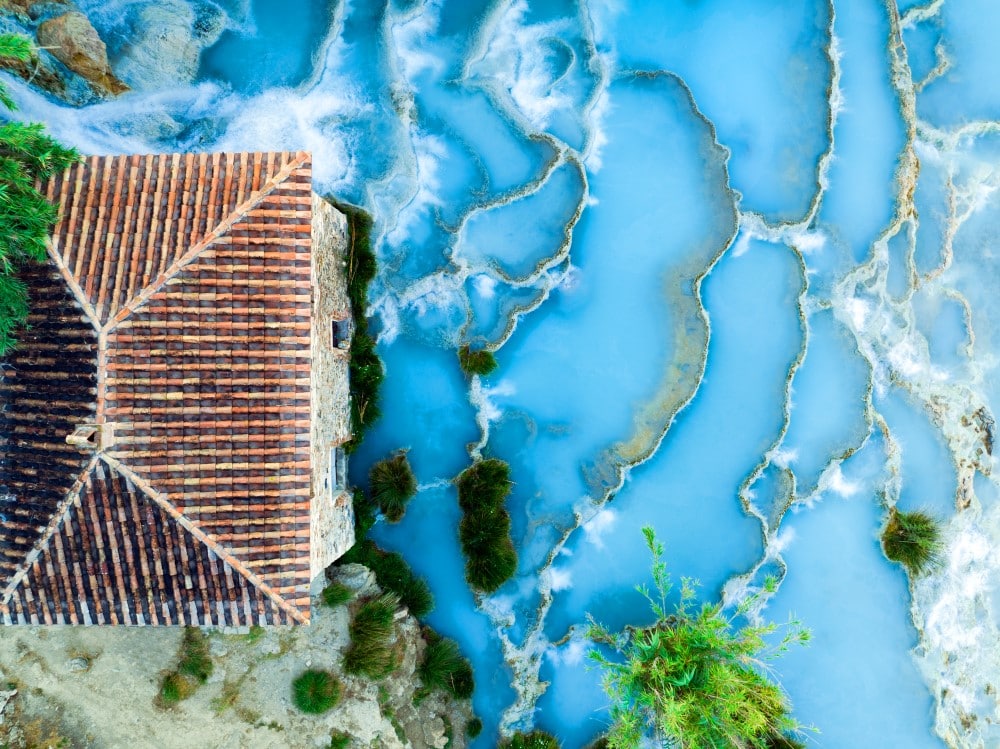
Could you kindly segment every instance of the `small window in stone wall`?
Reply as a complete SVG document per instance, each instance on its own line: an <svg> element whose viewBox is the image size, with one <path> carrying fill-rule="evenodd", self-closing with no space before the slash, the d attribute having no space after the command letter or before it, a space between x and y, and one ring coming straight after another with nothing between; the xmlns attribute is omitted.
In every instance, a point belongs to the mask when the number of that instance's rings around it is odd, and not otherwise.
<svg viewBox="0 0 1000 749"><path fill-rule="evenodd" d="M333 348L340 349L348 349L350 342L350 320L331 320L331 344Z"/></svg>
<svg viewBox="0 0 1000 749"><path fill-rule="evenodd" d="M346 453L342 447L336 447L331 450L330 461L331 491L332 495L341 492L346 488L347 476L347 462Z"/></svg>

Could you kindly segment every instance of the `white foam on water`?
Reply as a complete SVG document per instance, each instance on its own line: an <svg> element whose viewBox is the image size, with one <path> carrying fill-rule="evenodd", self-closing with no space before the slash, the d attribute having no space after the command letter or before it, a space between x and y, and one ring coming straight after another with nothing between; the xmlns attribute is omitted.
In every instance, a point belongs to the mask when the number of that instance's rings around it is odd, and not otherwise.
<svg viewBox="0 0 1000 749"><path fill-rule="evenodd" d="M791 233L789 237L790 242L798 251L804 255L808 255L822 251L827 246L827 236L821 231L797 231Z"/></svg>
<svg viewBox="0 0 1000 749"><path fill-rule="evenodd" d="M584 165L591 174L597 174L603 166L602 157L603 149L609 143L604 124L613 110L613 105L608 89L604 88L597 97L589 113L588 124L591 133L583 158Z"/></svg>
<svg viewBox="0 0 1000 749"><path fill-rule="evenodd" d="M597 548L604 549L604 536L617 524L617 512L607 507L603 507L582 526L586 540Z"/></svg>
<svg viewBox="0 0 1000 749"><path fill-rule="evenodd" d="M570 570L566 568L559 568L550 566L544 570L539 581L540 589L546 589L552 592L557 592L573 588L572 577Z"/></svg>
<svg viewBox="0 0 1000 749"><path fill-rule="evenodd" d="M556 665L575 666L583 664L591 648L590 642L575 633L570 640L565 644L559 647L549 647L544 655Z"/></svg>
<svg viewBox="0 0 1000 749"><path fill-rule="evenodd" d="M441 185L439 175L442 160L447 156L446 145L442 139L432 134L420 132L415 132L410 135L416 166L416 192L410 200L398 213L395 225L385 237L390 244L398 246L409 238L411 229L423 219L431 208L441 206L443 202L438 193Z"/></svg>
<svg viewBox="0 0 1000 749"><path fill-rule="evenodd" d="M527 0L514 0L500 14L483 57L472 65L470 72L494 80L508 92L521 114L538 130L546 130L553 112L570 108L574 102L570 96L559 90L558 80L554 79L546 59L546 49L549 42L572 32L572 23L566 19L531 25L525 24L525 17L529 11Z"/></svg>
<svg viewBox="0 0 1000 749"><path fill-rule="evenodd" d="M491 276L484 274L480 274L473 277L473 284L476 292L482 299L491 299L495 297L497 284L497 280Z"/></svg>
<svg viewBox="0 0 1000 749"><path fill-rule="evenodd" d="M798 449L794 448L789 448L777 447L768 454L767 459L776 466L783 469L787 468L798 459L799 455Z"/></svg>
<svg viewBox="0 0 1000 749"><path fill-rule="evenodd" d="M418 12L404 20L394 23L391 28L394 56L399 62L402 73L411 83L427 70L435 76L439 76L445 69L445 62L439 57L428 50L427 40L432 39L440 23L440 17L443 0L427 0Z"/></svg>

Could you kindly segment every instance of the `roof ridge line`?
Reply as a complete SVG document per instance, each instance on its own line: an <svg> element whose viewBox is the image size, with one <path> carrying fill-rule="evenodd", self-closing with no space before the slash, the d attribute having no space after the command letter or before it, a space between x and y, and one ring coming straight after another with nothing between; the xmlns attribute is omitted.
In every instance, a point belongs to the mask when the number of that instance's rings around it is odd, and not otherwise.
<svg viewBox="0 0 1000 749"><path fill-rule="evenodd" d="M73 296L81 306L86 316L96 332L101 332L102 324L96 310L87 298L86 294L67 267L63 258L56 250L50 236L46 243L47 254L56 266Z"/></svg>
<svg viewBox="0 0 1000 749"><path fill-rule="evenodd" d="M165 512L179 525L198 541L207 547L235 571L269 598L281 609L301 624L309 624L309 619L299 609L272 590L270 586L248 568L228 550L209 534L202 530L168 500L165 495L155 490L148 482L117 459L103 452L98 458L126 478L138 489Z"/></svg>
<svg viewBox="0 0 1000 749"><path fill-rule="evenodd" d="M309 159L311 154L300 150L296 156L270 178L258 191L254 192L242 203L236 207L195 245L173 262L139 294L122 307L117 314L104 325L98 325L97 330L101 333L107 334L140 308L186 266L192 262L208 247L226 235L235 223L257 205Z"/></svg>
<svg viewBox="0 0 1000 749"><path fill-rule="evenodd" d="M7 585L0 594L0 611L5 614L9 612L9 601L11 596L27 575L30 568L41 554L45 551L51 538L67 519L74 500L78 498L85 483L92 473L98 461L98 456L94 455L80 474L54 512L48 524L33 547L25 556L23 561L18 567Z"/></svg>

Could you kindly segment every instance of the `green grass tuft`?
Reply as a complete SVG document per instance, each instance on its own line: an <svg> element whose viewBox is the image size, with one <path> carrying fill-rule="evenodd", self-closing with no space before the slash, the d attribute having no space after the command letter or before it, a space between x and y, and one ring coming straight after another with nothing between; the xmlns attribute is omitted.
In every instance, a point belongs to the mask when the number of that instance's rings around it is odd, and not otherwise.
<svg viewBox="0 0 1000 749"><path fill-rule="evenodd" d="M349 735L341 732L336 732L331 735L329 749L347 749L351 744L352 739Z"/></svg>
<svg viewBox="0 0 1000 749"><path fill-rule="evenodd" d="M473 717L466 725L466 736L471 739L477 738L483 732L483 724L481 719L477 717Z"/></svg>
<svg viewBox="0 0 1000 749"><path fill-rule="evenodd" d="M464 514L459 527L459 537L466 559L465 575L471 588L487 593L492 593L513 576L517 569L517 555L510 537L511 519L504 505L512 486L509 466L499 459L486 459L475 464L460 475L457 480L459 504Z"/></svg>
<svg viewBox="0 0 1000 749"><path fill-rule="evenodd" d="M498 745L498 749L560 749L560 745L557 739L552 735L542 731L537 730L529 733L519 732L501 741Z"/></svg>
<svg viewBox="0 0 1000 749"><path fill-rule="evenodd" d="M474 690L474 679L471 664L460 652L457 643L450 639L443 638L432 631L426 630L424 634L427 644L422 661L418 668L418 674L424 686L431 689L441 689L457 699L470 699Z"/></svg>
<svg viewBox="0 0 1000 749"><path fill-rule="evenodd" d="M181 656L178 666L178 673L189 676L201 683L206 682L213 672L213 664L210 657L208 639L202 631L195 627L185 627L181 648Z"/></svg>
<svg viewBox="0 0 1000 749"><path fill-rule="evenodd" d="M161 705L165 707L170 707L191 696L197 690L197 683L190 678L175 671L166 675L162 681L159 696Z"/></svg>
<svg viewBox="0 0 1000 749"><path fill-rule="evenodd" d="M373 599L363 602L354 615L349 628L351 642L344 654L343 661L344 670L351 675L363 675L373 679L383 678L393 671L396 665L396 657L390 645L394 627L394 617L399 604L399 598L394 594L388 593Z"/></svg>
<svg viewBox="0 0 1000 749"><path fill-rule="evenodd" d="M464 373L469 376L475 375L486 376L496 370L497 364L494 354L490 351L482 349L478 350L471 349L469 345L464 345L458 351L458 355L460 366Z"/></svg>
<svg viewBox="0 0 1000 749"><path fill-rule="evenodd" d="M341 693L341 685L334 675L329 672L320 670L307 670L294 680L292 686L293 701L295 705L301 712L309 714L321 714L330 710L339 702Z"/></svg>
<svg viewBox="0 0 1000 749"><path fill-rule="evenodd" d="M321 595L324 605L333 608L346 604L353 598L354 594L352 590L346 586L340 583L334 582L329 585L322 591Z"/></svg>
<svg viewBox="0 0 1000 749"><path fill-rule="evenodd" d="M941 564L942 543L939 522L925 511L900 512L893 508L890 512L890 517L882 536L882 543L885 554L890 560L901 563L914 575L918 575Z"/></svg>
<svg viewBox="0 0 1000 749"><path fill-rule="evenodd" d="M417 492L417 482L404 451L394 456L375 463L369 471L369 480L372 499L379 507L389 522L394 523L399 522L404 515L407 503Z"/></svg>

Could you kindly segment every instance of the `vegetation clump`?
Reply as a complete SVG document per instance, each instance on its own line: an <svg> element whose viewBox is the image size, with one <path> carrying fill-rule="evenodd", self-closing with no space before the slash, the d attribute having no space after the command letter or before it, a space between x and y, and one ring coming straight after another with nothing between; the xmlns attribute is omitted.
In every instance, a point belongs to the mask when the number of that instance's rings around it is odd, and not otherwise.
<svg viewBox="0 0 1000 749"><path fill-rule="evenodd" d="M304 672L295 679L292 685L293 701L295 705L301 712L309 714L321 714L330 710L339 702L341 693L341 685L334 675L327 671L311 669Z"/></svg>
<svg viewBox="0 0 1000 749"><path fill-rule="evenodd" d="M333 203L347 217L349 240L347 259L347 292L351 303L354 331L351 344L349 366L349 385L351 397L351 428L353 437L344 445L346 452L351 453L361 444L366 431L381 415L379 404L379 389L384 378L384 369L376 351L375 341L370 332L367 319L368 289L376 274L377 262L371 246L372 218L360 208L346 204Z"/></svg>
<svg viewBox="0 0 1000 749"><path fill-rule="evenodd" d="M394 617L399 604L399 598L390 592L364 602L355 613L349 628L351 642L344 654L343 661L344 670L349 674L366 676L373 679L381 679L393 671L396 665L396 658L391 646Z"/></svg>
<svg viewBox="0 0 1000 749"><path fill-rule="evenodd" d="M357 563L368 567L375 575L380 588L395 593L411 614L418 618L425 617L432 609L434 604L433 595L425 580L415 575L400 553L387 552L379 548L371 541L366 539L357 543L341 558L341 563Z"/></svg>
<svg viewBox="0 0 1000 749"><path fill-rule="evenodd" d="M485 376L490 374L497 369L497 362L495 356L491 351L484 349L474 350L468 345L464 345L458 351L458 355L460 366L464 373L469 376L476 375Z"/></svg>
<svg viewBox="0 0 1000 749"><path fill-rule="evenodd" d="M329 747L329 749L347 749L351 744L351 737L347 734L340 732L334 732L331 736Z"/></svg>
<svg viewBox="0 0 1000 749"><path fill-rule="evenodd" d="M167 674L162 680L159 697L162 705L170 706L191 696L201 684L205 683L211 675L214 667L209 652L208 639L200 629L195 627L185 627L182 639L177 669Z"/></svg>
<svg viewBox="0 0 1000 749"><path fill-rule="evenodd" d="M466 559L466 579L473 589L486 593L492 593L513 576L517 568L517 555L510 536L511 518L505 507L505 501L511 489L509 466L499 459L486 459L475 464L462 473L457 480L459 504L464 514L459 527L459 537Z"/></svg>
<svg viewBox="0 0 1000 749"><path fill-rule="evenodd" d="M324 605L333 608L346 604L353 598L353 593L350 588L340 583L334 582L329 585L322 591L321 596Z"/></svg>
<svg viewBox="0 0 1000 749"><path fill-rule="evenodd" d="M773 624L733 628L734 619L747 614L762 595L750 596L729 619L722 615L722 604L706 604L695 610L695 581L683 578L679 602L669 611L667 601L672 585L662 558L663 548L649 527L642 529L653 558L654 595L640 586L657 619L652 625L614 634L592 620L588 635L597 643L611 648L618 655L614 660L595 648L590 656L605 669L603 685L610 698L612 726L606 744L613 749L631 749L650 736L658 742L684 749L723 747L735 749L774 749L797 746L795 736L802 728L789 714L790 706L785 693L767 677L768 662L786 651L792 643L808 643L809 633L794 620L785 625L779 642L771 647L766 639L779 629ZM773 592L776 582L768 580L764 592Z"/></svg>
<svg viewBox="0 0 1000 749"><path fill-rule="evenodd" d="M36 185L79 161L79 155L74 149L64 147L45 134L42 124L30 124L13 121L0 122L0 357L16 345L16 332L24 325L29 313L28 288L17 274L26 264L46 261L49 233L58 218L58 207L48 202ZM13 63L30 61L35 50L27 37L3 33L0 37L0 58ZM0 84L0 105L11 111L17 107L5 87Z"/></svg>
<svg viewBox="0 0 1000 749"><path fill-rule="evenodd" d="M399 522L404 515L407 503L417 492L417 483L405 452L399 452L394 456L375 463L370 470L369 478L372 500L377 503L381 511L389 522L394 523Z"/></svg>
<svg viewBox="0 0 1000 749"><path fill-rule="evenodd" d="M457 699L470 699L474 690L474 678L470 661L461 655L458 645L453 640L442 637L432 630L425 629L424 636L427 646L418 669L418 674L425 688L443 690Z"/></svg>
<svg viewBox="0 0 1000 749"><path fill-rule="evenodd" d="M912 575L918 575L941 564L942 543L940 527L937 520L924 511L901 512L893 508L890 512L890 517L882 536L882 543L885 554L890 560L903 564Z"/></svg>
<svg viewBox="0 0 1000 749"><path fill-rule="evenodd" d="M540 730L536 730L529 733L520 732L516 733L509 737L500 741L498 745L498 749L560 749L560 745L557 739L552 735Z"/></svg>
<svg viewBox="0 0 1000 749"><path fill-rule="evenodd" d="M466 725L466 736L471 739L474 739L481 735L483 728L483 724L481 719L477 717L473 717Z"/></svg>

